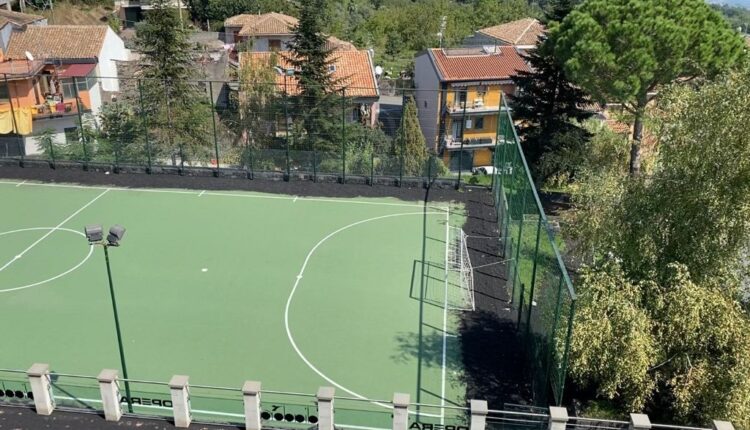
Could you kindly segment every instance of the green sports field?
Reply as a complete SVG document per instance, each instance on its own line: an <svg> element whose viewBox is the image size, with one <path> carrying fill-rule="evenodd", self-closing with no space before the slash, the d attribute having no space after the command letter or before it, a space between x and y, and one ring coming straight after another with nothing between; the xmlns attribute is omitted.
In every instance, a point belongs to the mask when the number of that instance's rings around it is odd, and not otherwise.
<svg viewBox="0 0 750 430"><path fill-rule="evenodd" d="M169 399L168 387L146 381L168 381L173 374L189 375L191 384L240 388L246 379L263 382L265 411L288 410L307 419L315 405L312 398L273 392L282 391L314 394L319 386L335 386L337 395L351 398L336 401L338 426L389 428L390 412L384 405L354 399L390 399L394 391L410 393L413 401L437 406L423 408L424 419L438 423L451 418L444 406L465 405L456 311L462 296L446 271L448 227L463 225L462 208L454 204L378 198L333 199L225 191L130 189L4 181L0 183L0 315L4 330L0 369L25 369L35 362L50 363L58 404L97 408L98 390L96 380L66 375L97 375L102 368L121 369L102 248L89 246L82 233L85 224L102 223L106 229L116 223L128 228L121 246L109 250L129 376L134 398ZM191 393L195 419L241 422L242 405L240 392L196 387ZM23 375L0 371L0 383L6 388L20 385ZM135 407L137 412L171 414L170 409L153 403Z"/></svg>

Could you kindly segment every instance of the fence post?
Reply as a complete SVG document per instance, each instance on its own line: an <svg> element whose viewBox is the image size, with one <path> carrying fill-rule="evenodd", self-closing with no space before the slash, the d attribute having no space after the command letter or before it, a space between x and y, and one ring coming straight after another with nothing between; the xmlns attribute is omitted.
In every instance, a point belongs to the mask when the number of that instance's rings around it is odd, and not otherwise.
<svg viewBox="0 0 750 430"><path fill-rule="evenodd" d="M213 98L213 94L212 81L206 81L209 87L209 92L211 111L213 130L213 134L215 150L216 162L216 169L214 172L214 176L217 177L220 175L220 159L218 143L216 127L216 120L215 116L216 114L215 110L215 106Z"/></svg>
<svg viewBox="0 0 750 430"><path fill-rule="evenodd" d="M318 430L334 430L334 412L333 405L335 390L333 387L320 387L316 395L317 399L318 416L319 420L318 425Z"/></svg>
<svg viewBox="0 0 750 430"><path fill-rule="evenodd" d="M285 138L286 160L286 176L285 180L290 182L290 153L289 130L289 126L290 124L288 112L288 102L287 77L285 73L284 80L284 91L283 100L284 110L285 132Z"/></svg>
<svg viewBox="0 0 750 430"><path fill-rule="evenodd" d="M532 273L530 289L530 303L532 305L535 291L535 285L537 266L537 261L539 254L540 239L542 222L542 217L540 213L536 235L536 240ZM532 307L530 305L529 309L527 321L527 326L530 326L531 311Z"/></svg>
<svg viewBox="0 0 750 430"><path fill-rule="evenodd" d="M374 168L375 152L374 145L371 149L371 160L370 179L370 186L374 186Z"/></svg>
<svg viewBox="0 0 750 430"><path fill-rule="evenodd" d="M140 110L142 118L144 133L146 149L147 161L147 168L146 173L151 174L152 172L152 158L149 135L148 130L148 115L146 115L143 102L143 97L142 82L140 78L137 81L137 83L139 92Z"/></svg>
<svg viewBox="0 0 750 430"><path fill-rule="evenodd" d="M488 406L487 401L481 400L476 400L472 399L470 402L471 419L470 424L470 430L485 430L486 426L486 417L488 413Z"/></svg>
<svg viewBox="0 0 750 430"><path fill-rule="evenodd" d="M54 143L53 138L54 137L50 136L49 143L49 147L51 160L50 167L54 169L56 168L55 162Z"/></svg>
<svg viewBox="0 0 750 430"><path fill-rule="evenodd" d="M400 147L399 180L399 187L402 187L403 180L404 166L405 142L404 131L404 120L406 104L406 99L405 90L402 89L402 114L400 120L400 135L399 135L401 143Z"/></svg>
<svg viewBox="0 0 750 430"><path fill-rule="evenodd" d="M346 120L346 102L345 95L346 89L342 87L342 127L341 131L342 135L342 142L341 146L342 156L342 178L341 182L346 184Z"/></svg>
<svg viewBox="0 0 750 430"><path fill-rule="evenodd" d="M83 125L80 98L77 86L77 78L73 76L73 84L76 101L77 110L77 114L79 121L81 141L82 145L84 161L83 169L88 170L87 138Z"/></svg>
<svg viewBox="0 0 750 430"><path fill-rule="evenodd" d="M120 399L120 390L117 382L118 378L118 371L111 369L103 369L97 377L99 384L103 408L106 421L119 421L122 415L122 409Z"/></svg>
<svg viewBox="0 0 750 430"><path fill-rule="evenodd" d="M523 283L522 282L520 287L521 289L520 297L518 314L517 323L517 330L519 330L521 326L521 323L523 311L523 307L525 300L525 284ZM511 302L513 300L512 296L511 298Z"/></svg>
<svg viewBox="0 0 750 430"><path fill-rule="evenodd" d="M629 430L648 430L652 428L652 426L649 418L647 414L642 414L630 413L630 419Z"/></svg>
<svg viewBox="0 0 750 430"><path fill-rule="evenodd" d="M49 378L49 365L44 363L34 363L27 371L27 376L32 390L36 412L41 415L50 415L56 407Z"/></svg>
<svg viewBox="0 0 750 430"><path fill-rule="evenodd" d="M243 391L244 405L246 430L262 430L261 417L261 382L255 381L246 381L243 386Z"/></svg>
<svg viewBox="0 0 750 430"><path fill-rule="evenodd" d="M714 420L712 423L712 429L715 430L734 430L734 427L732 423L727 421L722 421Z"/></svg>
<svg viewBox="0 0 750 430"><path fill-rule="evenodd" d="M465 137L466 123L466 113L468 102L468 87L464 92L464 101L462 117L461 130L461 141L459 157L459 165L458 178L456 186L456 190L460 188L461 176L462 172L463 154L464 143L466 139Z"/></svg>
<svg viewBox="0 0 750 430"><path fill-rule="evenodd" d="M172 403L173 403L174 426L180 428L185 428L189 427L192 420L190 405L190 398L188 381L189 377L184 375L174 375L169 382Z"/></svg>
<svg viewBox="0 0 750 430"><path fill-rule="evenodd" d="M408 426L408 408L410 401L410 395L402 393L394 393L393 398L393 413L392 430L407 430Z"/></svg>
<svg viewBox="0 0 750 430"><path fill-rule="evenodd" d="M548 430L565 430L568 419L568 414L566 409L562 407L549 407L549 421Z"/></svg>

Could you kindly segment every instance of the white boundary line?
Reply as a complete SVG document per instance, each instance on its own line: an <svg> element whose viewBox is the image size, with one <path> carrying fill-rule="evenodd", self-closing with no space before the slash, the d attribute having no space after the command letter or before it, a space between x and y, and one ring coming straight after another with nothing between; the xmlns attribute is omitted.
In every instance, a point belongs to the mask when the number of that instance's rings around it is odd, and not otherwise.
<svg viewBox="0 0 750 430"><path fill-rule="evenodd" d="M4 270L17 260L21 258L25 254L39 243L41 242L58 229L96 201L109 191L109 189L105 189L105 190L65 219L56 226L49 231L39 239L33 243L19 254L15 256L8 262L0 268L0 272Z"/></svg>
<svg viewBox="0 0 750 430"><path fill-rule="evenodd" d="M416 215L424 215L425 212L410 212L408 213L390 214L366 219L355 222L340 228L327 235L323 238L310 250L305 259L287 300L284 315L284 323L288 339L293 348L297 354L308 367L329 383L355 397L364 400L368 400L367 398L343 386L324 374L311 363L305 356L299 348L293 338L289 323L289 313L291 304L305 270L312 256L319 247L330 238L343 231L361 224L377 220L399 216ZM392 406L376 401L370 401L370 403L392 410ZM441 415L421 413L420 415L435 417L439 417ZM443 214L440 212L427 212L430 215L438 215ZM414 412L408 412L413 414Z"/></svg>
<svg viewBox="0 0 750 430"><path fill-rule="evenodd" d="M27 182L27 180L25 180L21 182L17 184L16 183L16 187L19 187Z"/></svg>
<svg viewBox="0 0 750 430"><path fill-rule="evenodd" d="M86 186L67 184L59 184L28 182L26 181L20 182L6 181L0 180L0 184L13 185L18 186L21 184L28 186L59 187L64 188L87 189L95 189L115 191L147 192L156 193L202 195L236 197L267 199L322 202L333 203L341 203L358 204L382 206L390 206L415 208L424 206L421 202L409 203L395 203L371 201L357 200L343 197L340 199L313 197L288 196L284 195L270 195L266 193L255 191L238 191L238 193L248 193L246 194L240 194L224 192L212 192L204 190L203 192L184 190L136 188L113 187ZM443 211L447 210L447 207L436 206L432 206L431 209Z"/></svg>
<svg viewBox="0 0 750 430"><path fill-rule="evenodd" d="M444 300L443 323L442 365L441 374L441 408L440 425L444 424L445 416L445 398L446 384L447 340L447 327L448 305L448 270L449 248L449 243L450 237L449 233L450 225L450 209L449 207L445 214L446 218L445 245L444 285Z"/></svg>
<svg viewBox="0 0 750 430"><path fill-rule="evenodd" d="M45 280L23 286L0 290L0 294L8 292L16 291L41 285L52 281L64 276L77 269L81 266L86 263L93 253L94 247L90 245L89 251L85 258L75 266L60 274ZM85 238L84 234L78 231L66 228L38 227L28 228L9 231L0 233L0 236L26 231L42 230L59 231L68 231L79 235Z"/></svg>

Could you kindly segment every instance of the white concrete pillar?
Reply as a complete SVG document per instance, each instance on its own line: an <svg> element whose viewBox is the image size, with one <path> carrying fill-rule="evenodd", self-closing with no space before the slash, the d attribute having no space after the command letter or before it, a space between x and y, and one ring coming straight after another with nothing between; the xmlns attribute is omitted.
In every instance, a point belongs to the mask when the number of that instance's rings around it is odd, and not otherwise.
<svg viewBox="0 0 750 430"><path fill-rule="evenodd" d="M192 419L190 408L190 398L188 382L189 377L184 375L174 375L170 380L169 384L173 406L174 422L175 427L182 428L188 428Z"/></svg>
<svg viewBox="0 0 750 430"><path fill-rule="evenodd" d="M331 387L320 387L317 393L318 423L318 430L334 430L334 414L333 403L335 391L335 388Z"/></svg>
<svg viewBox="0 0 750 430"><path fill-rule="evenodd" d="M35 363L27 370L27 374L32 390L36 412L41 415L49 415L55 410L55 403L50 382L49 369L49 365L42 363Z"/></svg>
<svg viewBox="0 0 750 430"><path fill-rule="evenodd" d="M393 413L392 430L408 430L408 407L410 403L410 395L403 393L394 393L393 398Z"/></svg>
<svg viewBox="0 0 750 430"><path fill-rule="evenodd" d="M108 421L119 421L122 415L122 409L120 401L120 392L118 382L118 371L111 369L103 369L97 377L99 383L100 391L105 418Z"/></svg>
<svg viewBox="0 0 750 430"><path fill-rule="evenodd" d="M562 407L549 407L549 413L550 417L548 429L551 430L565 430L568 419L567 409Z"/></svg>
<svg viewBox="0 0 750 430"><path fill-rule="evenodd" d="M246 381L243 386L243 393L246 429L247 430L262 430L261 419L261 382L255 381Z"/></svg>
<svg viewBox="0 0 750 430"><path fill-rule="evenodd" d="M731 422L714 420L712 423L712 426L713 430L735 430L733 425Z"/></svg>
<svg viewBox="0 0 750 430"><path fill-rule="evenodd" d="M470 430L485 430L486 426L486 417L488 413L488 405L486 401L482 400L470 400L470 409L471 413Z"/></svg>
<svg viewBox="0 0 750 430"><path fill-rule="evenodd" d="M648 415L644 414L640 414L630 413L630 421L629 430L648 430L652 428L651 423Z"/></svg>

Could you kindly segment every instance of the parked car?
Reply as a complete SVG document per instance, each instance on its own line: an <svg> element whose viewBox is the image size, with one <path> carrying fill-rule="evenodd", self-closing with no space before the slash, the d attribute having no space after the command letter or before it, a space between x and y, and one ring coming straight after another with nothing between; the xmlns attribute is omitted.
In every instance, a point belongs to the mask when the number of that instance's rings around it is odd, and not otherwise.
<svg viewBox="0 0 750 430"><path fill-rule="evenodd" d="M472 168L472 174L477 175L481 174L484 175L491 175L496 174L496 168L493 166L480 166Z"/></svg>

